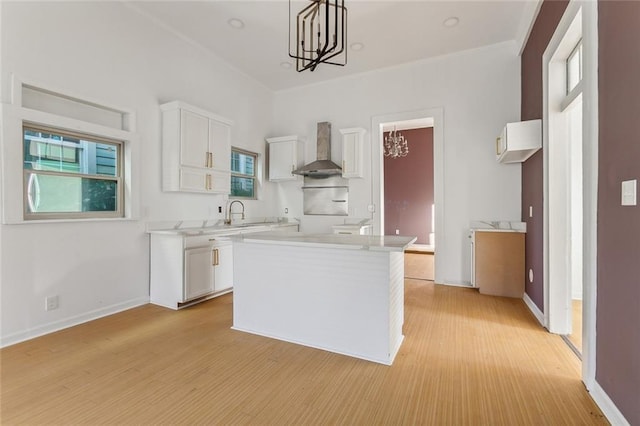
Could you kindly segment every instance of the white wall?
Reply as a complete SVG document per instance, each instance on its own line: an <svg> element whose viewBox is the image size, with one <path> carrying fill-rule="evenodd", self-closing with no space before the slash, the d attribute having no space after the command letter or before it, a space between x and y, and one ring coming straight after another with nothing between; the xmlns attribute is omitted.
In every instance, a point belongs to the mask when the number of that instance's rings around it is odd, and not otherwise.
<svg viewBox="0 0 640 426"><path fill-rule="evenodd" d="M309 162L315 158L315 126L318 121L330 121L332 125L332 160L341 164L341 145L338 129L348 127L362 127L368 130L366 141L365 162L371 163L371 125L373 117L442 107L444 115L444 156L436 161L442 161L444 169L444 227L443 235L438 235L436 244L442 267L436 271L437 280L449 283L461 283L470 281L470 261L467 233L470 220L520 220L521 165L499 165L495 160L495 138L505 123L518 120L520 107L520 63L515 43L502 43L497 45L377 71L277 93L275 99L275 121L271 135L299 134L306 137L306 158ZM342 217L302 216L302 194L300 182L279 184L279 203L302 217L302 231L327 232L330 224L342 222ZM349 206L351 216L368 217L367 204L374 203L371 192L372 175L369 167L365 179L350 181Z"/></svg>
<svg viewBox="0 0 640 426"><path fill-rule="evenodd" d="M138 168L141 217L131 220L76 223L49 223L13 225L0 225L0 263L1 343L5 345L68 325L148 301L148 239L145 229L145 221L220 218L216 207L224 204L223 196L161 193L159 104L173 100L182 100L233 120L232 144L264 154L264 138L272 121L273 96L270 91L208 53L119 2L1 2L1 102L10 103L11 72L22 79L77 96L131 109L136 113L141 152ZM261 200L246 203L249 216L275 215L276 186L266 182L261 189ZM60 309L44 312L44 298L51 295L59 295ZM2 140L5 149L21 149L21 142Z"/></svg>

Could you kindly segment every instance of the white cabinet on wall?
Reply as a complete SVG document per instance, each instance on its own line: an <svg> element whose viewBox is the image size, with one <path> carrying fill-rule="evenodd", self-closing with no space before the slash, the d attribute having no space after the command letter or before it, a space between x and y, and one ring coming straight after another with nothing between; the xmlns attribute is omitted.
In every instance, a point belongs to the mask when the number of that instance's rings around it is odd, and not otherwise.
<svg viewBox="0 0 640 426"><path fill-rule="evenodd" d="M297 176L291 173L303 164L304 156L304 149L303 141L295 135L290 136L266 138L269 148L269 181L280 181L295 180Z"/></svg>
<svg viewBox="0 0 640 426"><path fill-rule="evenodd" d="M501 163L513 163L525 161L541 148L542 142L542 138L541 119L509 123L503 128L502 134L496 140L496 159Z"/></svg>
<svg viewBox="0 0 640 426"><path fill-rule="evenodd" d="M233 249L232 242L228 240L219 240L212 236L205 235L197 236L186 236L178 234L151 234L151 272L150 301L155 304L173 309L178 309L206 299L228 293L233 287Z"/></svg>
<svg viewBox="0 0 640 426"><path fill-rule="evenodd" d="M160 106L162 113L162 149L163 179L162 186L164 191L176 191L210 193L223 193L228 194L230 190L231 121L213 114L209 112L178 101L174 101Z"/></svg>
<svg viewBox="0 0 640 426"><path fill-rule="evenodd" d="M349 128L347 129L339 129L342 136L342 177L347 178L363 178L363 141L366 130L362 128Z"/></svg>

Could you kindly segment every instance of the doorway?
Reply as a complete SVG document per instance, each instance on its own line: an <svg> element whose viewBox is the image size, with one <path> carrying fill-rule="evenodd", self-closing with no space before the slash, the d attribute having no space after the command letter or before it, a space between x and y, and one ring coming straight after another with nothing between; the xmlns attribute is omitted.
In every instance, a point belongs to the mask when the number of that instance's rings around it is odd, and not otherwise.
<svg viewBox="0 0 640 426"><path fill-rule="evenodd" d="M434 281L435 227L433 218L435 209L433 175L433 120L422 120L418 123L414 120L407 122L383 123L383 158L384 235L413 235L418 239L405 252L405 278Z"/></svg>
<svg viewBox="0 0 640 426"><path fill-rule="evenodd" d="M580 358L582 354L583 326L583 244L583 219L584 215L583 184L584 175L583 164L583 122L582 83L583 67L582 18L581 9L574 6L568 8L544 56L545 86L545 118L548 125L544 141L545 163L545 190L547 194L545 208L545 268L546 272L545 297L545 321L550 332L560 334Z"/></svg>
<svg viewBox="0 0 640 426"><path fill-rule="evenodd" d="M436 108L427 110L378 116L372 119L372 204L374 233L383 234L415 235L419 237L418 243L409 249L409 268L414 267L413 273L418 278L442 282L438 275L439 265L446 260L442 248L446 243L443 238L437 238L442 235L442 217L443 207L440 201L444 190L442 161L443 145L442 122L442 109ZM394 129L407 136L416 129L429 129L432 138L431 159L433 166L431 183L432 193L430 206L422 206L419 210L424 217L418 221L409 217L411 207L404 196L397 199L385 197L385 171L384 136ZM412 231L409 222L422 222L423 227ZM418 186L415 182L405 183L411 190ZM411 142L409 142L409 150L411 153Z"/></svg>

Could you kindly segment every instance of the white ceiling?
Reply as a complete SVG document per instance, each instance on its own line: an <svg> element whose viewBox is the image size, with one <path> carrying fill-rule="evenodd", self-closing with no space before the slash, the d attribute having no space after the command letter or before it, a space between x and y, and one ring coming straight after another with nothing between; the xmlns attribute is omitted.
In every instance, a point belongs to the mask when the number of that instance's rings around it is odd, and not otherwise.
<svg viewBox="0 0 640 426"><path fill-rule="evenodd" d="M458 1L451 0L439 1L414 0L406 1L344 0L348 11L348 46L356 42L364 43L364 49L356 51L349 48L347 65L343 67L322 64L314 71L297 72L293 61L288 55L289 2L285 0L261 0L205 1L166 0L162 1L125 1L135 10L161 23L212 52L239 70L275 91L410 62L510 40L520 43L527 33L540 0ZM238 30L227 24L232 17L244 21L244 28ZM449 17L458 17L459 25L449 28L442 24ZM292 3L293 15L303 7L304 3L297 0ZM281 66L281 62L291 62L294 66L287 70Z"/></svg>

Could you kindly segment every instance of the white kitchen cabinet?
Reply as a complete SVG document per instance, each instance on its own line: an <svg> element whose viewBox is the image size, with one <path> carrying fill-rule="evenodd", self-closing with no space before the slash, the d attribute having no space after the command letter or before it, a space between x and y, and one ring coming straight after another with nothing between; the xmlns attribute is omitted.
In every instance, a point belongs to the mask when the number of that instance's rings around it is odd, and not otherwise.
<svg viewBox="0 0 640 426"><path fill-rule="evenodd" d="M363 178L363 141L366 130L362 128L349 128L347 129L339 129L342 136L342 178Z"/></svg>
<svg viewBox="0 0 640 426"><path fill-rule="evenodd" d="M303 141L295 135L290 136L266 138L269 148L269 180L277 182L280 181L295 180L297 176L291 173L303 164L304 158L304 148Z"/></svg>
<svg viewBox="0 0 640 426"><path fill-rule="evenodd" d="M201 109L176 101L161 105L162 119L163 180L162 185L164 191L176 191L210 193L223 193L228 194L230 190L230 155L231 151L230 132L232 123L228 120Z"/></svg>
<svg viewBox="0 0 640 426"><path fill-rule="evenodd" d="M187 236L179 234L151 234L151 267L150 302L155 304L173 309L179 309L190 305L194 303L227 293L233 289L233 247L231 241L219 240L210 235Z"/></svg>
<svg viewBox="0 0 640 426"><path fill-rule="evenodd" d="M504 127L502 133L496 140L496 158L499 163L513 163L525 161L541 148L542 142L542 137L541 120L532 120L519 122L509 123Z"/></svg>
<svg viewBox="0 0 640 426"><path fill-rule="evenodd" d="M182 302L206 295L214 291L214 285L212 259L213 255L212 250L209 246L184 250L184 269L185 271Z"/></svg>
<svg viewBox="0 0 640 426"><path fill-rule="evenodd" d="M231 241L222 242L218 241L212 245L213 255L213 265L212 269L213 273L213 290L216 292L222 292L232 289L233 285L233 246Z"/></svg>

